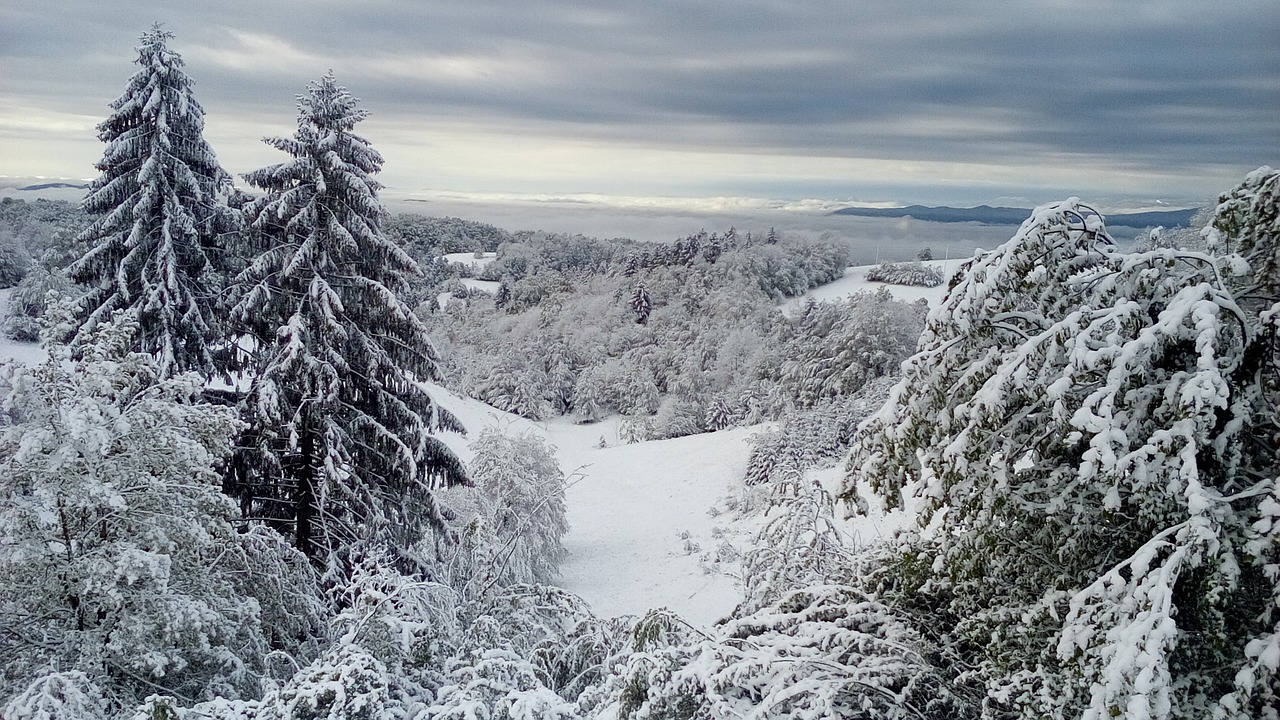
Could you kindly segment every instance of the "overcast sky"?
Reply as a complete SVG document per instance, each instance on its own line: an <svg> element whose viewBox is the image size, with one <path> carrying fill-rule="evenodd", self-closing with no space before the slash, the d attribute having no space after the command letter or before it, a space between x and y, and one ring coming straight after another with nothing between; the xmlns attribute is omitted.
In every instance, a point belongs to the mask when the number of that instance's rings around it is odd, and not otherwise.
<svg viewBox="0 0 1280 720"><path fill-rule="evenodd" d="M0 0L0 175L90 177L102 151L94 130L132 71L138 35L158 19L173 33L206 114L206 136L229 171L238 174L282 159L260 137L292 132L296 94L330 68L372 114L359 129L387 158L382 180L395 192L555 196L586 193L632 198L718 196L942 204L1035 203L1075 194L1099 202L1204 201L1261 164L1280 164L1280 3L1275 0L1058 1L646 0L435 0L151 2Z"/></svg>

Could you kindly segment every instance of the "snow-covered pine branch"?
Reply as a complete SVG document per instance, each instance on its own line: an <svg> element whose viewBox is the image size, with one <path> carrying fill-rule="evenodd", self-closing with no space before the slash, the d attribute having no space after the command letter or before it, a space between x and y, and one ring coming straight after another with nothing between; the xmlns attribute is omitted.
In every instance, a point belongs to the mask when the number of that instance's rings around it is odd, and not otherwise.
<svg viewBox="0 0 1280 720"><path fill-rule="evenodd" d="M922 508L918 533L907 538L895 591L903 602L927 609L925 623L944 629L970 669L961 678L986 694L991 707L1015 717L1252 717L1276 696L1274 677L1237 673L1276 638L1275 582L1266 569L1271 546L1256 534L1274 491L1277 368L1274 329L1263 320L1276 297L1250 301L1239 289L1265 294L1267 263L1280 237L1264 223L1274 172L1251 175L1242 187L1224 196L1213 241L1224 250L1253 246L1249 258L1162 248L1131 255L1116 252L1097 214L1074 200L1038 208L1010 242L969 262L941 306L931 313L917 350L885 408L859 428L842 497L860 504L860 493L871 489L892 507L913 496ZM982 652L965 652L965 643L977 641Z"/></svg>

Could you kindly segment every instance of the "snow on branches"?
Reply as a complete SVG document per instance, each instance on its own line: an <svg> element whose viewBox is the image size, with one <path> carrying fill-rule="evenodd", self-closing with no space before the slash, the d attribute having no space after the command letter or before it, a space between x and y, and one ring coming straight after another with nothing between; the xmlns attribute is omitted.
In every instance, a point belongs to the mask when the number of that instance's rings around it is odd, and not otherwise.
<svg viewBox="0 0 1280 720"><path fill-rule="evenodd" d="M99 339L97 357L72 363L55 347L49 360L36 367L11 366L4 370L2 391L5 422L0 438L0 623L0 698L10 694L12 680L31 680L53 671L78 672L118 702L135 701L158 690L192 699L255 695L269 639L262 620L280 621L279 631L305 629L306 604L278 606L263 576L303 589L306 574L291 573L277 548L257 546L253 534L243 535L232 525L234 506L221 492L214 466L228 456L237 421L228 409L195 405L203 381L192 373L161 380L159 364L146 354L114 355L108 348L129 346L132 326L100 326L97 333L125 336ZM298 638L280 637L277 649L296 649Z"/></svg>
<svg viewBox="0 0 1280 720"><path fill-rule="evenodd" d="M929 643L885 606L847 586L816 586L785 594L779 602L744 617L729 620L704 638L681 628L658 630L680 621L662 612L651 613L636 628L637 639L651 634L672 636L666 641L637 642L637 649L605 687L611 716L627 718L679 717L700 720L730 717L819 719L824 718L883 718L897 720L971 717L928 659Z"/></svg>
<svg viewBox="0 0 1280 720"><path fill-rule="evenodd" d="M247 181L266 192L245 206L252 246L259 253L238 278L238 300L232 313L256 338L260 352L246 405L250 428L233 463L228 486L250 516L265 519L293 536L296 547L320 562L333 550L370 538L405 553L429 527L443 528L432 492L436 487L467 482L463 465L433 433L463 430L456 418L435 403L419 381L439 379L437 354L421 323L401 298L408 293L408 279L420 271L413 259L382 233L378 184L371 176L381 168L382 156L351 129L368 114L329 74L301 95L296 136L266 141L291 156L288 161L247 174Z"/></svg>
<svg viewBox="0 0 1280 720"><path fill-rule="evenodd" d="M1008 243L971 261L929 322L886 408L859 428L842 497L861 504L861 490L870 489L895 506L908 495L923 501L920 529L910 544L925 591L946 597L956 637L989 638L968 679L985 686L991 702L1023 716L1072 715L1164 718L1217 711L1228 717L1251 717L1246 711L1227 712L1236 672L1258 634L1268 632L1275 613L1257 594L1263 573L1247 543L1274 484L1275 374L1274 339L1236 293L1251 268L1240 256L1164 249L1129 255L1116 252L1096 212L1074 200L1040 207ZM1225 231L1223 247L1241 240ZM1253 175L1245 187L1263 187Z"/></svg>
<svg viewBox="0 0 1280 720"><path fill-rule="evenodd" d="M109 322L116 311L126 310L139 320L135 348L156 356L162 375L191 371L212 372L215 363L209 348L221 335L216 272L221 271L223 237L238 230L238 218L225 204L233 189L230 178L203 137L204 111L194 97L180 56L166 46L173 35L156 25L141 36L137 71L129 81L124 94L112 103L112 114L98 126L100 139L108 145L97 167L103 173L91 184L82 208L97 217L78 239L90 247L68 270L70 278L88 286L75 311L75 322L60 332L74 350L88 342L98 324Z"/></svg>

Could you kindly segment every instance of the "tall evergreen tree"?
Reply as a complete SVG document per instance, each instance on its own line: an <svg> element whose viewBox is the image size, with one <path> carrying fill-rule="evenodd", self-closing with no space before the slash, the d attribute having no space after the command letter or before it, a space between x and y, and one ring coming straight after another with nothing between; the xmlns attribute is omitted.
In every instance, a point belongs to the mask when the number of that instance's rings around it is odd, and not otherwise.
<svg viewBox="0 0 1280 720"><path fill-rule="evenodd" d="M652 312L652 300L650 292L643 280L639 280L634 289L630 304L635 317L636 324L646 324Z"/></svg>
<svg viewBox="0 0 1280 720"><path fill-rule="evenodd" d="M418 267L413 259L385 236L379 226L384 213L373 177L383 160L365 139L351 131L368 113L329 73L300 96L297 134L265 141L289 155L290 160L245 175L247 182L267 192L245 206L250 241L261 252L239 276L240 293L232 315L257 337L261 355L246 403L249 431L230 468L227 487L250 516L266 519L293 537L297 547L319 562L333 550L365 538L382 541L403 554L421 537L425 524L440 524L432 488L467 482L462 462L432 433L442 430L463 432L460 421L435 403L418 381L439 379L438 356L421 323L401 299Z"/></svg>
<svg viewBox="0 0 1280 720"><path fill-rule="evenodd" d="M154 355L164 377L190 370L209 372L213 366L210 344L219 335L216 282L212 274L221 237L238 229L237 216L225 206L233 184L203 137L204 111L194 97L181 57L166 46L172 35L157 24L141 36L136 71L123 94L111 104L112 114L98 126L100 139L108 145L97 167L102 174L91 184L82 208L98 217L78 238L91 247L70 269L71 278L90 287L77 305L73 326L62 329L61 336L77 352L117 310L126 310L139 323L135 349Z"/></svg>

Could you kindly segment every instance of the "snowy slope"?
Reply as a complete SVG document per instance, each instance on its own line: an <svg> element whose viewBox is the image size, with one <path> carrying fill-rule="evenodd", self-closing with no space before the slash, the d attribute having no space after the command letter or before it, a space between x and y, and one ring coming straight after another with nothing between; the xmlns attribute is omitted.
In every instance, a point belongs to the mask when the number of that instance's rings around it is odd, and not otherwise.
<svg viewBox="0 0 1280 720"><path fill-rule="evenodd" d="M729 613L739 601L739 564L731 557L708 572L705 568L723 544L743 550L764 520L758 511L744 515L726 508L726 499L752 495L741 484L750 450L747 438L764 427L749 427L667 440L625 445L619 438L617 417L589 425L577 425L563 417L538 424L494 409L478 401L458 396L439 386L431 386L432 396L461 419L470 437L446 434L441 438L466 461L473 457L467 445L485 427L495 426L509 433L536 432L555 446L560 465L569 478L567 500L570 529L564 541L569 555L562 568L561 585L585 598L601 616L640 615L653 608L668 607L696 625L708 625ZM890 517L859 518L844 524L851 543L871 543L909 520L909 516L898 512ZM874 286L861 275L865 268L852 268L842 280L811 292L819 298L836 297ZM39 361L45 353L36 345L0 341L0 360ZM817 475L829 490L836 491L843 470L833 467ZM928 297L933 290L910 288L901 292L919 292Z"/></svg>
<svg viewBox="0 0 1280 720"><path fill-rule="evenodd" d="M15 342L0 334L0 362L14 360L24 363L38 363L44 360L48 355L36 344ZM7 315L9 307L9 300L14 288L0 289L0 322Z"/></svg>
<svg viewBox="0 0 1280 720"><path fill-rule="evenodd" d="M746 439L759 428L741 428L723 432L636 444L619 444L616 417L592 425L575 425L565 417L537 424L432 386L432 396L460 418L473 436L485 427L497 427L511 434L531 430L550 441L570 482L567 492L569 532L564 542L569 555L562 568L561 586L584 597L600 615L642 614L651 608L668 607L696 624L710 624L731 611L739 599L735 579L721 572L705 573L699 559L727 539L740 544L755 532L757 519L709 513L725 496L740 490L750 448ZM466 439L455 435L442 437L466 461L472 457Z"/></svg>
<svg viewBox="0 0 1280 720"><path fill-rule="evenodd" d="M725 500L750 495L742 481L750 451L748 437L768 426L747 427L666 440L623 445L617 436L618 417L589 425L575 425L565 417L537 424L433 386L431 395L460 418L472 434L493 425L513 434L533 430L554 445L562 468L570 476L567 497L570 529L564 543L570 554L562 567L561 585L586 599L601 616L640 615L652 608L667 607L696 625L706 626L727 615L740 600L740 565L735 559L720 563L709 573L705 568L724 543L743 551L764 521L758 507L752 515L727 509ZM885 516L878 513L845 521L841 525L851 546L875 543L911 521L913 514L898 512ZM832 493L838 491L844 469L837 467L818 471L816 477ZM466 440L455 435L443 439L466 460L471 459Z"/></svg>

